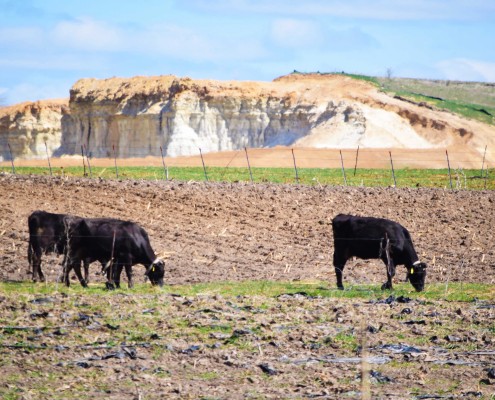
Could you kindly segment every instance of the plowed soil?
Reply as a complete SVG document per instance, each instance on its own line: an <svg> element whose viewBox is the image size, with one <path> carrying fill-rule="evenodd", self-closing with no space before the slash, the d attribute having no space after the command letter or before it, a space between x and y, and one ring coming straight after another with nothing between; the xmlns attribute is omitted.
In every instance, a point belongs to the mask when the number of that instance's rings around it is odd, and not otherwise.
<svg viewBox="0 0 495 400"><path fill-rule="evenodd" d="M98 304L97 296L69 299L57 292L45 303L31 303L41 296L18 299L1 296L0 325L35 325L47 318L55 325L70 321L77 330L77 337L106 343L100 350L75 348L71 331L34 334L36 346L48 343L45 349L28 352L8 345L10 336L1 330L0 366L6 373L0 380L0 393L8 393L14 398L172 398L361 398L371 392L371 398L412 398L416 395L488 396L495 391L489 369L494 367L494 303L462 305L414 300L406 306L392 298L388 303L374 306L362 300L315 299L304 295L267 299L247 298L225 299L220 296L181 298L149 289L160 305L147 310L147 296L134 296L123 286L121 298L102 294L99 312L78 314L77 304ZM427 283L470 282L495 283L495 192L391 188L310 187L293 185L118 181L4 175L0 175L0 280L5 281L30 281L27 259L27 216L36 209L89 217L112 217L136 221L148 231L155 252L166 259L166 285L239 280L325 281L332 290L335 285L331 220L338 212L389 218L403 224L410 232L421 260L429 264ZM129 347L132 339L125 336L117 353L108 341L113 334L112 322L104 326L102 320L120 314L122 322L129 311L155 316L152 330L145 335L152 347ZM344 285L381 284L385 279L385 267L378 261L350 260L344 272ZM335 339L360 331L370 335L364 347L372 355L371 370L366 370L358 352ZM41 265L49 282L55 282L61 271L61 259L49 254ZM205 326L217 326L204 341L193 335L180 336L187 328ZM91 276L92 285L105 286L94 263ZM143 267L135 266L136 283L143 282ZM363 371L372 374L367 387L360 380ZM403 280L406 272L399 266L395 282ZM178 317L188 321L187 327L173 325ZM60 381L49 383L49 374L60 376ZM34 383L42 381L48 386L44 392ZM20 377L18 384L6 378L14 374ZM415 342L415 350L399 347ZM448 353L460 345L464 353ZM443 325L441 337L434 330ZM240 341L246 346L228 347Z"/></svg>
<svg viewBox="0 0 495 400"><path fill-rule="evenodd" d="M333 283L331 219L338 213L344 213L389 218L402 224L410 231L420 258L429 264L428 279L434 282L455 281L495 283L495 251L493 237L495 226L495 192L485 192L421 189L335 187L311 187L292 185L204 183L117 181L12 176L6 174L0 178L0 223L2 268L0 272L2 280L27 279L27 216L35 210L72 214L87 217L112 217L138 222L146 229L156 252L167 258L167 283L178 284L223 280L257 280L261 279L292 280L322 279ZM358 267L348 266L344 276L349 283L381 282L384 270L379 262L357 261ZM48 257L44 270L53 281L59 271L58 264ZM369 273L375 264L378 268Z"/></svg>

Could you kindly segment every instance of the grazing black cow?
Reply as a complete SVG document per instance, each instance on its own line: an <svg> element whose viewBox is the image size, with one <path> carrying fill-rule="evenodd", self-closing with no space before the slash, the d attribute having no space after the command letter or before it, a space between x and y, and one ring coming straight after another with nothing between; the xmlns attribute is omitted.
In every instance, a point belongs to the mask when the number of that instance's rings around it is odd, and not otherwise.
<svg viewBox="0 0 495 400"><path fill-rule="evenodd" d="M71 228L71 239L67 254L67 267L64 272L64 281L68 287L70 283L68 278L69 272L73 268L79 278L81 261L85 260L89 262L98 261L107 268L107 288L113 288L113 284L120 288L120 278L123 267L126 272L129 288L133 288L132 271L132 265L141 264L147 268L145 274L153 285L163 285L164 269L164 261L157 258L151 246L148 235L144 229L136 223L108 218L86 218L74 222Z"/></svg>
<svg viewBox="0 0 495 400"><path fill-rule="evenodd" d="M28 218L29 237L28 252L28 261L32 271L32 278L35 283L38 279L45 282L45 278L41 268L41 258L43 254L54 253L58 255L65 254L70 234L69 227L81 220L81 218L69 215L52 213L39 210L30 214ZM85 281L88 282L88 274L89 264L85 259L84 263Z"/></svg>
<svg viewBox="0 0 495 400"><path fill-rule="evenodd" d="M392 289L392 278L395 274L395 265L405 265L407 269L407 279L417 291L423 291L427 264L420 262L412 242L409 232L400 224L390 220L370 217L362 217L339 214L332 221L334 240L334 253L333 260L337 281L337 287L343 290L342 275L347 260L354 256L364 259L381 259L387 267L387 281L382 285L382 289Z"/></svg>

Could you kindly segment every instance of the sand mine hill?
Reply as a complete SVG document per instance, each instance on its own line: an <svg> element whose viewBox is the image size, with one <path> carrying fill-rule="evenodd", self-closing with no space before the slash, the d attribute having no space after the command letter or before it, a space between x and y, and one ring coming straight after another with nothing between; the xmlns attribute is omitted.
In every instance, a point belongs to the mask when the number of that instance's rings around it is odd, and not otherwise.
<svg viewBox="0 0 495 400"><path fill-rule="evenodd" d="M377 154L385 149L397 152L414 151L422 166L436 167L435 162L446 149L463 161L478 166L482 157L489 163L495 163L495 126L463 117L421 101L414 101L384 92L371 83L340 74L299 74L295 73L265 82L198 80L168 76L98 79L81 79L72 86L69 100L43 101L0 108L0 160L21 159L40 159L49 154L56 157L79 155L83 146L93 158L119 157L129 159L163 155L193 162L200 150L206 154L234 152L244 149L265 149L264 157L272 160L280 149L294 148L307 153L307 160L321 158L314 155L337 149L373 151Z"/></svg>

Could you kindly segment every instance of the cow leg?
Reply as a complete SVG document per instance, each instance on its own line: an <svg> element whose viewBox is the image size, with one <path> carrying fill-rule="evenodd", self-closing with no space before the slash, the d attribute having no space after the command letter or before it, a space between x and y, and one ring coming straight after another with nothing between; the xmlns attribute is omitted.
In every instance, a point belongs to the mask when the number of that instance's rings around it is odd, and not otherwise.
<svg viewBox="0 0 495 400"><path fill-rule="evenodd" d="M87 283L83 277L81 271L81 262L79 261L74 263L73 268L77 277L79 281L83 287L87 287L88 286Z"/></svg>
<svg viewBox="0 0 495 400"><path fill-rule="evenodd" d="M38 278L42 282L46 281L43 273L41 269L41 249L37 249L31 252L32 272L33 273L32 278L33 282L37 282Z"/></svg>
<svg viewBox="0 0 495 400"><path fill-rule="evenodd" d="M89 264L90 264L87 260L83 260L84 275L84 279L86 283L89 283Z"/></svg>
<svg viewBox="0 0 495 400"><path fill-rule="evenodd" d="M333 259L333 263L335 271L337 283L337 288L341 290L345 289L344 288L342 280L343 272L347 259L341 255L341 254L336 251L334 253Z"/></svg>
<svg viewBox="0 0 495 400"><path fill-rule="evenodd" d="M29 242L28 247L27 255L28 261L28 265L29 265L28 269L28 273L33 273L32 266L33 266L32 257L33 256L32 253L33 253L31 244Z"/></svg>
<svg viewBox="0 0 495 400"><path fill-rule="evenodd" d="M386 260L383 260L386 266L387 274L387 280L381 287L382 290L392 290L393 288L392 283L392 279L395 275L395 266L392 261L391 259L389 264Z"/></svg>
<svg viewBox="0 0 495 400"><path fill-rule="evenodd" d="M116 263L114 266L114 280L116 288L120 288L120 279L123 267L122 263Z"/></svg>
<svg viewBox="0 0 495 400"><path fill-rule="evenodd" d="M64 257L63 270L63 275L62 279L66 286L69 287L70 287L70 280L69 276L71 271L73 267L69 263L65 262L65 258Z"/></svg>
<svg viewBox="0 0 495 400"><path fill-rule="evenodd" d="M128 286L129 288L133 288L132 271L132 267L130 264L126 264L125 266L125 270L128 281Z"/></svg>
<svg viewBox="0 0 495 400"><path fill-rule="evenodd" d="M105 264L102 261L102 272L103 274L106 270L107 279L106 286L107 290L113 290L115 289L114 274L116 266L113 261L109 261L109 262Z"/></svg>

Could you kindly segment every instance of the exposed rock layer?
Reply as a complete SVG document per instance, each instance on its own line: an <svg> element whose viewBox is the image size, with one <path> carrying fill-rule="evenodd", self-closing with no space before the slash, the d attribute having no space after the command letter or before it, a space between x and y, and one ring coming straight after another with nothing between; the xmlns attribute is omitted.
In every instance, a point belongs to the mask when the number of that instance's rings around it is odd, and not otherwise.
<svg viewBox="0 0 495 400"><path fill-rule="evenodd" d="M46 157L47 151L51 155L53 151L60 146L61 138L61 121L62 117L68 110L68 100L47 100L49 101L28 102L8 107L0 108L0 160L9 160L12 158L27 158L31 159L36 158Z"/></svg>
<svg viewBox="0 0 495 400"><path fill-rule="evenodd" d="M167 156L192 155L204 152L235 150L245 147L271 147L279 145L320 148L382 148L450 149L480 159L487 145L487 162L495 161L495 127L461 118L451 113L440 111L424 104L417 104L379 92L373 85L341 75L307 75L293 74L268 82L256 82L196 80L171 76L98 79L81 79L71 88L69 113L63 104L56 106L39 102L25 105L22 110L9 113L0 110L0 139L10 142L16 157L32 158L43 157L46 153L44 142L56 156L80 154L83 145L93 157L139 157L163 154ZM1 145L2 156L6 159L7 146Z"/></svg>
<svg viewBox="0 0 495 400"><path fill-rule="evenodd" d="M71 90L70 113L64 117L62 145L58 154L77 154L82 144L95 156L137 157L160 154L160 147L165 155L170 156L198 154L200 148L204 152L233 150L245 147L272 147L278 145L329 148L407 148L461 148L467 145L479 152L495 144L495 128L460 118L452 114L435 110L422 104L414 104L379 92L370 84L340 75L301 75L295 74L276 79L272 82L226 82L177 78L173 76L120 78L102 80L84 79L77 82Z"/></svg>

